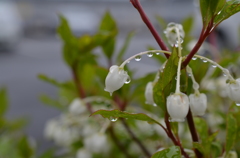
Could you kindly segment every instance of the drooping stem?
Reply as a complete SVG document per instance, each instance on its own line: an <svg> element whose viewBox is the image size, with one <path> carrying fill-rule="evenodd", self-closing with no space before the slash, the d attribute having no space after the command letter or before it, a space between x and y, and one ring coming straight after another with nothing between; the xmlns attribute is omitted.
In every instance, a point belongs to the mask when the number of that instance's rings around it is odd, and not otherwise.
<svg viewBox="0 0 240 158"><path fill-rule="evenodd" d="M182 57L179 58L178 66L177 79L176 89L175 93L180 93L180 81L181 69L181 65Z"/></svg>
<svg viewBox="0 0 240 158"><path fill-rule="evenodd" d="M199 142L198 136L197 133L193 119L193 117L190 109L187 115L187 120L190 131L192 138L193 142ZM203 156L201 152L197 149L194 150L194 151L197 158L203 158Z"/></svg>
<svg viewBox="0 0 240 158"><path fill-rule="evenodd" d="M200 94L199 89L199 85L196 81L193 74L192 70L188 65L186 69L188 74L190 74L193 84L193 88L195 92L195 94Z"/></svg>
<svg viewBox="0 0 240 158"><path fill-rule="evenodd" d="M131 158L131 156L126 149L124 145L122 145L115 133L113 127L114 126L110 126L108 129L108 131L113 141L116 145L121 151L125 156L127 158Z"/></svg>
<svg viewBox="0 0 240 158"><path fill-rule="evenodd" d="M205 57L198 55L194 55L194 57L201 58L199 59L205 60L212 64L213 65L217 66L219 68L223 71L224 75L225 73L231 81L235 81L235 80L231 75L228 70L224 68L217 63Z"/></svg>
<svg viewBox="0 0 240 158"><path fill-rule="evenodd" d="M133 5L138 11L143 21L147 26L150 31L154 37L156 41L162 50L169 51L169 50L166 45L165 45L163 41L152 24L148 18L141 5L139 1L140 0L130 0L130 1ZM168 58L170 56L167 54L164 55Z"/></svg>
<svg viewBox="0 0 240 158"><path fill-rule="evenodd" d="M170 55L171 53L172 52L161 50L151 50L149 51L141 52L130 57L126 60L120 65L120 68L122 68L130 61L134 59L138 56L144 55L150 53L162 53Z"/></svg>
<svg viewBox="0 0 240 158"><path fill-rule="evenodd" d="M151 157L151 155L149 151L147 149L142 143L135 135L130 128L124 119L121 119L121 121L123 125L134 142L135 140L135 144L136 142L137 144L141 149L145 155L149 158Z"/></svg>

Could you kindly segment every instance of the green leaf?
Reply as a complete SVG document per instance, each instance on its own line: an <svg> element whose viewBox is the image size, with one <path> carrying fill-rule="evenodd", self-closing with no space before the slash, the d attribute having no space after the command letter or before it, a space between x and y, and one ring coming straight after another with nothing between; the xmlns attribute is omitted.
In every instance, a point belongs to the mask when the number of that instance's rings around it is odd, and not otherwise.
<svg viewBox="0 0 240 158"><path fill-rule="evenodd" d="M46 95L41 95L43 96L40 96L41 103L42 102L45 104L58 109L61 110L63 110L65 107L57 100L55 100Z"/></svg>
<svg viewBox="0 0 240 158"><path fill-rule="evenodd" d="M114 52L115 46L116 36L118 32L118 29L116 23L114 19L111 15L110 12L106 12L102 19L102 20L99 27L99 37L102 41L102 42L101 46L104 53L108 59L112 59L111 58Z"/></svg>
<svg viewBox="0 0 240 158"><path fill-rule="evenodd" d="M60 24L58 28L57 27L57 31L60 36L65 43L68 43L73 37L73 35L70 28L67 20L64 16L61 15L59 16L60 20Z"/></svg>
<svg viewBox="0 0 240 158"><path fill-rule="evenodd" d="M30 158L34 155L34 151L32 147L30 146L28 138L25 136L21 138L17 145L18 146L17 150L18 149L20 155L25 158Z"/></svg>
<svg viewBox="0 0 240 158"><path fill-rule="evenodd" d="M202 16L203 26L206 27L207 27L209 23L219 12L223 7L226 2L225 0L199 0L200 4L200 8Z"/></svg>
<svg viewBox="0 0 240 158"><path fill-rule="evenodd" d="M230 17L231 16L239 12L240 10L240 1L238 0L230 0L232 1L225 2L223 5L223 6L214 19L214 23L217 24L218 24L223 21Z"/></svg>
<svg viewBox="0 0 240 158"><path fill-rule="evenodd" d="M8 102L6 89L5 88L1 88L3 89L0 89L0 117L1 117L6 113L8 106Z"/></svg>
<svg viewBox="0 0 240 158"><path fill-rule="evenodd" d="M202 153L204 153L204 149L202 145L203 144L201 144L197 142L193 142L193 148L197 149Z"/></svg>
<svg viewBox="0 0 240 158"><path fill-rule="evenodd" d="M41 155L40 156L39 158L53 158L54 156L54 150L50 149L48 150Z"/></svg>
<svg viewBox="0 0 240 158"><path fill-rule="evenodd" d="M129 33L128 34L123 45L120 50L117 57L117 62L120 63L123 61L123 57L128 47L131 40L135 34L135 32L133 31Z"/></svg>
<svg viewBox="0 0 240 158"><path fill-rule="evenodd" d="M176 86L176 82L175 77L177 73L177 70L179 58L177 52L177 50L174 46L173 51L173 53L172 54L168 60L163 71L161 72L160 73L158 82L155 85L153 89L154 95L154 99L155 103L159 106L164 110L166 109L166 97L170 95L170 93L174 91Z"/></svg>
<svg viewBox="0 0 240 158"><path fill-rule="evenodd" d="M190 16L186 18L185 18L182 23L183 28L186 35L190 34L191 30L192 32L194 22L193 17L194 16Z"/></svg>
<svg viewBox="0 0 240 158"><path fill-rule="evenodd" d="M142 113L137 113L137 114L125 112L117 110L99 110L90 115L92 116L100 114L101 115L105 118L110 118L108 119L117 118L123 118L139 120L143 121L147 121L149 123L155 123L160 125L160 123L147 115Z"/></svg>
<svg viewBox="0 0 240 158"><path fill-rule="evenodd" d="M181 151L179 147L177 146L173 146L167 149L165 149L161 151L155 153L151 158L181 158Z"/></svg>
<svg viewBox="0 0 240 158"><path fill-rule="evenodd" d="M228 153L232 148L235 143L237 134L237 122L232 113L228 113L227 118L227 127L226 132L227 130L226 137L226 147L225 145L226 150L226 154L228 154Z"/></svg>

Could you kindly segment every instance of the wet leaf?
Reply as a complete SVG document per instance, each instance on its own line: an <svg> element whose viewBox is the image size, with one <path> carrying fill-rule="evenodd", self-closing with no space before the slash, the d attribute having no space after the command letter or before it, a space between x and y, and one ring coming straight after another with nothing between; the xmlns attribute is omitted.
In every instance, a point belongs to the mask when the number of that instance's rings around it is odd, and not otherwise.
<svg viewBox="0 0 240 158"><path fill-rule="evenodd" d="M237 134L237 122L232 113L228 113L227 118L227 127L226 132L227 130L226 139L226 144L225 149L226 147L226 153L228 153L232 148L235 143Z"/></svg>
<svg viewBox="0 0 240 158"><path fill-rule="evenodd" d="M173 146L167 149L165 149L154 154L151 158L181 158L181 152L179 147L177 146Z"/></svg>

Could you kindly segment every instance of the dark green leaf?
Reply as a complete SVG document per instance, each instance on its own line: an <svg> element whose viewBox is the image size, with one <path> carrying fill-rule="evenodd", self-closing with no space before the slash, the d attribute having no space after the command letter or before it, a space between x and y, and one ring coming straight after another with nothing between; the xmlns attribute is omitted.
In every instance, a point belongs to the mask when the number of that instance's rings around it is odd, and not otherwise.
<svg viewBox="0 0 240 158"><path fill-rule="evenodd" d="M179 147L177 146L173 146L167 149L165 149L154 154L151 158L181 158L181 151Z"/></svg>
<svg viewBox="0 0 240 158"><path fill-rule="evenodd" d="M224 20L237 13L240 11L240 1L238 0L230 0L232 1L225 2L223 5L223 6L214 19L214 23L217 24L218 24Z"/></svg>
<svg viewBox="0 0 240 158"><path fill-rule="evenodd" d="M165 67L161 73L160 71L159 79L157 83L155 85L153 89L154 93L154 99L155 103L163 109L163 110L166 109L166 97L170 95L171 92L173 92L176 86L175 81L176 83L175 77L177 73L177 70L179 58L178 56L177 49L175 48L173 48L173 52L166 64Z"/></svg>
<svg viewBox="0 0 240 158"><path fill-rule="evenodd" d="M204 153L205 152L203 147L202 144L201 144L197 142L193 142L193 148L199 149L198 150L202 153Z"/></svg>
<svg viewBox="0 0 240 158"><path fill-rule="evenodd" d="M135 32L133 31L129 33L128 34L123 45L118 54L117 58L117 62L119 63L123 61L123 57L127 49L132 38L135 34Z"/></svg>
<svg viewBox="0 0 240 158"><path fill-rule="evenodd" d="M226 151L227 155L228 153L232 148L235 143L237 134L237 122L232 113L228 113L227 118L227 128L226 132L227 130L226 139L226 144L225 149L226 147Z"/></svg>
<svg viewBox="0 0 240 158"><path fill-rule="evenodd" d="M0 89L0 117L1 117L6 113L8 106L8 102L6 89L2 88L4 89Z"/></svg>
<svg viewBox="0 0 240 158"><path fill-rule="evenodd" d="M100 114L101 115L105 118L110 118L108 119L116 118L114 119L121 118L133 119L137 120L146 121L149 123L155 123L160 125L160 123L155 120L147 115L142 113L137 113L137 114L125 112L117 110L99 110L90 115L92 116Z"/></svg>
<svg viewBox="0 0 240 158"><path fill-rule="evenodd" d="M215 16L216 16L223 7L226 2L225 0L199 0L200 4L200 8L202 16L203 26L206 27L207 27L209 23L214 17Z"/></svg>

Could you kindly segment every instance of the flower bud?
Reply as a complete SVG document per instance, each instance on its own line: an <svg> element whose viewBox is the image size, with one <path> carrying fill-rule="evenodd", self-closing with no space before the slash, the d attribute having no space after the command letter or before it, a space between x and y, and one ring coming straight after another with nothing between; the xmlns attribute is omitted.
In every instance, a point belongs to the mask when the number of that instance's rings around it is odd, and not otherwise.
<svg viewBox="0 0 240 158"><path fill-rule="evenodd" d="M183 93L176 93L167 97L167 110L171 118L170 118L172 122L183 122L185 118L188 113L189 109L189 100L187 95Z"/></svg>
<svg viewBox="0 0 240 158"><path fill-rule="evenodd" d="M71 103L69 107L69 112L73 114L77 114L75 115L81 114L87 111L86 105L85 105L83 101L78 98L74 99Z"/></svg>
<svg viewBox="0 0 240 158"><path fill-rule="evenodd" d="M175 29L178 29L179 30L179 34L181 39L181 42L183 42L183 39L185 35L182 25L180 24L174 23L172 22L168 24L167 27L164 32L168 40L168 43L173 46L177 43L178 43L178 37L177 33Z"/></svg>
<svg viewBox="0 0 240 158"><path fill-rule="evenodd" d="M192 94L189 96L190 104L190 108L194 115L196 115L200 116L204 115L207 107L207 98L205 94L201 93L199 94Z"/></svg>
<svg viewBox="0 0 240 158"><path fill-rule="evenodd" d="M150 104L154 105L155 103L154 104L153 93L153 83L152 82L148 82L148 83L145 90L145 94L146 104Z"/></svg>
<svg viewBox="0 0 240 158"><path fill-rule="evenodd" d="M238 79L237 79L235 83L228 83L227 86L227 92L230 99L236 102L237 106L239 104L240 106L240 78Z"/></svg>
<svg viewBox="0 0 240 158"><path fill-rule="evenodd" d="M128 78L129 80L129 77L127 73L127 72L122 69L118 68L120 67L116 65L114 65L110 67L110 70L106 78L105 83L105 91L111 92L109 93L111 94L115 91L121 88L125 82L126 82Z"/></svg>

